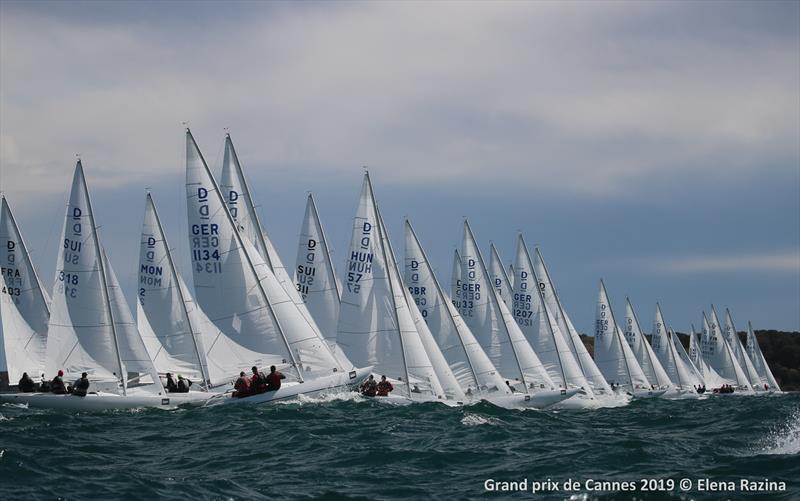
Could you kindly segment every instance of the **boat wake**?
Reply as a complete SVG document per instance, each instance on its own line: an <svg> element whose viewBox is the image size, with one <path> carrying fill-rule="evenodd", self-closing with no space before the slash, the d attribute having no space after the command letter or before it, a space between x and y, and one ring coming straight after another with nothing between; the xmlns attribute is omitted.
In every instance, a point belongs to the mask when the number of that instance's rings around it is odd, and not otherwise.
<svg viewBox="0 0 800 501"><path fill-rule="evenodd" d="M796 455L800 454L800 408L798 408L787 422L772 429L756 450L754 455Z"/></svg>
<svg viewBox="0 0 800 501"><path fill-rule="evenodd" d="M497 426L503 424L499 419L491 417L486 417L474 414L467 413L461 420L461 424L465 426L471 427L475 426L486 425Z"/></svg>

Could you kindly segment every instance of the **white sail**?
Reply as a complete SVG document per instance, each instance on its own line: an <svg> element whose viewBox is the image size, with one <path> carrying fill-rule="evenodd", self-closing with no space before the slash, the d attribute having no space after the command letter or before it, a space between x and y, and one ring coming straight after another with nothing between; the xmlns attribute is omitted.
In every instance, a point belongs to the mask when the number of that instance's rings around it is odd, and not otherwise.
<svg viewBox="0 0 800 501"><path fill-rule="evenodd" d="M691 360L684 347L674 330L670 329L670 343L672 347L674 356L678 367L677 373L680 379L679 387L687 389L687 384L694 388L705 384L703 375Z"/></svg>
<svg viewBox="0 0 800 501"><path fill-rule="evenodd" d="M0 298L0 372L5 372L10 384L15 384L26 371L32 379L36 379L44 372L49 312L49 299L43 290L23 239L5 196L2 196L2 207L0 207L0 246L4 254L1 259L3 280Z"/></svg>
<svg viewBox="0 0 800 501"><path fill-rule="evenodd" d="M334 350L336 346L336 336L341 296L341 288L336 277L328 243L323 230L313 196L309 194L299 240L295 271L295 280L296 288L324 338Z"/></svg>
<svg viewBox="0 0 800 501"><path fill-rule="evenodd" d="M622 331L616 322L604 284L601 280L596 313L594 359L601 372L610 383L628 387L630 391L641 388L649 388L649 383L629 346L623 339Z"/></svg>
<svg viewBox="0 0 800 501"><path fill-rule="evenodd" d="M375 373L385 375L390 378L418 385L421 391L442 396L443 390L422 345L407 303L399 276L395 276L395 264L388 261L386 249L386 238L381 230L369 176L365 173L354 223L343 289L337 336L337 343L356 365L373 366ZM413 398L412 385L406 384L405 392L409 398Z"/></svg>
<svg viewBox="0 0 800 501"><path fill-rule="evenodd" d="M511 310L513 302L512 299L513 289L509 277L506 272L501 258L494 244L490 243L490 261L488 271L489 271L490 279L498 294L507 307Z"/></svg>
<svg viewBox="0 0 800 501"><path fill-rule="evenodd" d="M463 390L478 394L497 393L506 394L510 393L502 378L463 320L450 299L446 296L434 274L426 255L409 221L405 223L405 281L416 305L439 345L443 354Z"/></svg>
<svg viewBox="0 0 800 501"><path fill-rule="evenodd" d="M272 365L282 366L289 376L302 380L307 376L312 377L337 371L339 367L328 346L311 324L249 240L240 233L204 160L190 132L187 129L187 199L191 254L196 298L202 309L221 331L241 346L260 355L251 364L261 367Z"/></svg>
<svg viewBox="0 0 800 501"><path fill-rule="evenodd" d="M719 323L713 308L711 321L703 313L703 326L701 347L703 359L707 362L726 383L744 390L751 389L750 385L744 372L736 360L730 346L719 331Z"/></svg>
<svg viewBox="0 0 800 501"><path fill-rule="evenodd" d="M757 339L750 323L748 321L747 348L748 353L753 363L755 368L760 376L762 385L766 384L772 391L780 391L780 388L761 350Z"/></svg>
<svg viewBox="0 0 800 501"><path fill-rule="evenodd" d="M657 303L651 339L651 347L656 357L661 364L669 378L679 389L692 390L697 386L702 384L701 378L694 372L693 365L690 369L691 362L681 344L680 348L685 356L683 358L674 343L680 343L675 334L669 332L659 304Z"/></svg>
<svg viewBox="0 0 800 501"><path fill-rule="evenodd" d="M457 310L460 308L461 290L461 272L463 264L457 249L454 252L450 286L450 295L451 301Z"/></svg>
<svg viewBox="0 0 800 501"><path fill-rule="evenodd" d="M651 384L658 388L668 388L674 385L652 348L642 330L630 299L626 297L626 308L624 337L634 354L640 366Z"/></svg>
<svg viewBox="0 0 800 501"><path fill-rule="evenodd" d="M536 274L535 269L522 235L519 235L514 270L513 313L515 320L547 370L551 379L563 388L582 388L591 395L592 391L581 370L567 342L551 312L547 307L539 286L540 280Z"/></svg>
<svg viewBox="0 0 800 501"><path fill-rule="evenodd" d="M156 390L162 391L161 383L133 321L130 311L112 270L98 241L95 222L81 163L77 161L61 241L64 245L58 255L54 291L49 322L46 362L47 372L53 373L63 368L67 379L76 378L84 371L89 373L91 379L120 383L125 394L129 376L152 378Z"/></svg>
<svg viewBox="0 0 800 501"><path fill-rule="evenodd" d="M509 285L512 290L514 289L515 285L514 279L515 273L514 269L513 264L510 263L508 267L508 271L507 276L509 280Z"/></svg>
<svg viewBox="0 0 800 501"><path fill-rule="evenodd" d="M414 353L419 350L419 346L413 333L408 336L409 340L404 340L404 344L408 349L407 360L411 362L418 360L422 363L428 360L441 386L441 390L447 399L463 401L466 397L428 327L409 290L402 282L402 274L381 215L378 211L379 230L384 240L384 252L390 267L389 274L391 279L396 279L397 287L394 291L400 291L403 295L402 304L406 305L413 321L418 337L423 349L422 353ZM415 372L410 370L411 375Z"/></svg>
<svg viewBox="0 0 800 501"><path fill-rule="evenodd" d="M468 223L465 221L461 255L462 267L460 286L459 312L493 363L504 377L523 382L527 392L531 389L554 389L555 385L533 349L516 323L510 311L499 297L491 283L485 264Z"/></svg>
<svg viewBox="0 0 800 501"><path fill-rule="evenodd" d="M703 355L702 342L702 333L697 333L692 323L690 336L689 351L690 357L695 366L701 374L705 386L709 388L718 388L724 384L728 383L718 374L705 359Z"/></svg>
<svg viewBox="0 0 800 501"><path fill-rule="evenodd" d="M577 331L562 306L554 284L550 276L540 251L535 248L534 272L539 281L539 286L548 309L559 328L579 366L585 378L588 382L593 392L598 395L609 395L613 392L583 343Z"/></svg>
<svg viewBox="0 0 800 501"><path fill-rule="evenodd" d="M726 317L724 327L724 334L732 350L737 361L743 370L753 388L758 391L763 390L761 379L745 349L738 335L729 309L726 308Z"/></svg>

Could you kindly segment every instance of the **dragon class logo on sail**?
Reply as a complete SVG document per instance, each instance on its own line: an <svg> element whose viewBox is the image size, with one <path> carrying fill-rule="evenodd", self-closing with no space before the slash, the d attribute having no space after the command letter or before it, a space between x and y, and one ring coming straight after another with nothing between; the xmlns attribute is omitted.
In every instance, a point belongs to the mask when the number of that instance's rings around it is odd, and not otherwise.
<svg viewBox="0 0 800 501"><path fill-rule="evenodd" d="M221 273L222 268L220 260L219 243L219 225L215 223L205 222L191 224L191 232L192 258L197 272L216 273ZM201 221L210 221L209 194L209 190L201 186L197 188L198 204L198 216Z"/></svg>

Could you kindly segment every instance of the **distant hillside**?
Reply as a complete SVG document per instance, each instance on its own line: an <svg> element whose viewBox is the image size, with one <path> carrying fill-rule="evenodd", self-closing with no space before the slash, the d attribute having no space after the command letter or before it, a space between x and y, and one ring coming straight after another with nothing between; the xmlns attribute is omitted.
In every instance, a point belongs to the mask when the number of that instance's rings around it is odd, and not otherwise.
<svg viewBox="0 0 800 501"><path fill-rule="evenodd" d="M790 332L770 330L756 330L755 333L764 356L782 390L787 391L800 391L800 332ZM594 338L589 336L581 335L581 339L589 352L593 355L594 343ZM677 333L683 345L688 350L689 334ZM746 341L746 332L739 332L739 336L744 344Z"/></svg>

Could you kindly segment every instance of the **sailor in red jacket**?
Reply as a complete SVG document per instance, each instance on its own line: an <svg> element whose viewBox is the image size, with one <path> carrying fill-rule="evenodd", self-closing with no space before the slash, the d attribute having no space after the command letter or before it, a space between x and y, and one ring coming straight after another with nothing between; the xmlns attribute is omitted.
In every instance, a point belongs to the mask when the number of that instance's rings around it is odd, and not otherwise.
<svg viewBox="0 0 800 501"><path fill-rule="evenodd" d="M273 364L270 368L270 374L266 378L267 384L266 391L274 391L278 390L281 386L281 380L286 378L283 374L276 370L276 368Z"/></svg>
<svg viewBox="0 0 800 501"><path fill-rule="evenodd" d="M385 375L383 375L380 382L377 385L377 396L388 396L391 391L393 391L393 385L387 380Z"/></svg>
<svg viewBox="0 0 800 501"><path fill-rule="evenodd" d="M247 396L250 392L250 387L249 382L245 375L245 371L241 371L239 377L236 381L234 387L235 390L233 394L234 397L242 397Z"/></svg>

